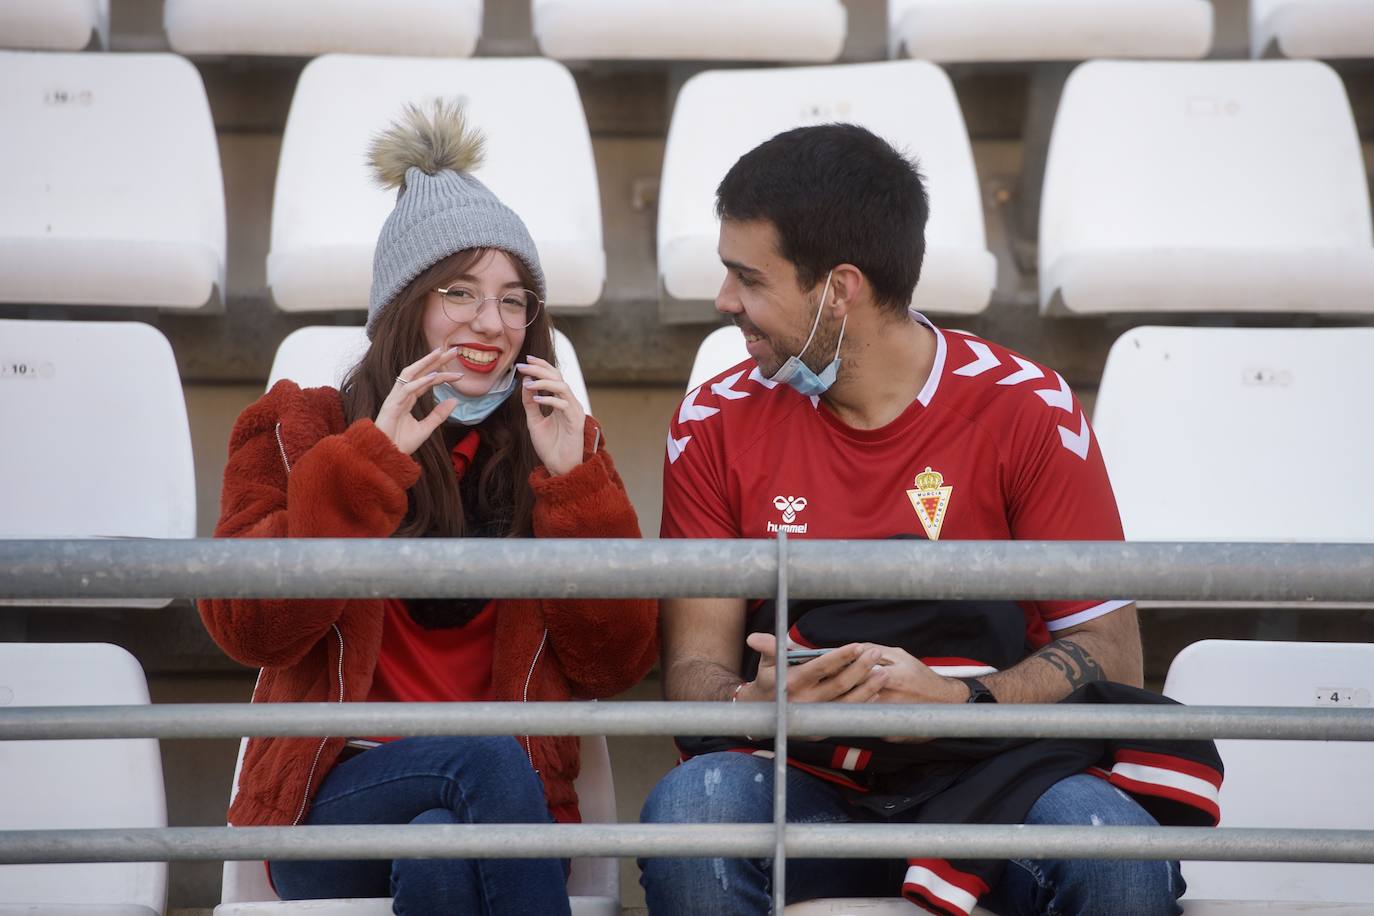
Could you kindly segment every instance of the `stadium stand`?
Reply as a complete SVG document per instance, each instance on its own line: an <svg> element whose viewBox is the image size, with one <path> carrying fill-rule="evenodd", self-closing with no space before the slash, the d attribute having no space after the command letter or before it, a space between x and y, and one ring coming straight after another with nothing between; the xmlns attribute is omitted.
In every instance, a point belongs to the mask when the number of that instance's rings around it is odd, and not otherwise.
<svg viewBox="0 0 1374 916"><path fill-rule="evenodd" d="M159 743L153 739L6 741L0 748L0 830L128 828L166 827L167 819ZM150 703L147 685L141 665L125 650L110 644L0 643L0 692L5 704L23 707L141 705ZM97 916L159 916L164 911L168 886L167 863L87 863L0 866L0 914L35 916Z"/></svg>
<svg viewBox="0 0 1374 916"><path fill-rule="evenodd" d="M0 302L197 309L222 302L226 259L225 207L216 134L200 74L187 60L171 54L93 54L0 52L0 201Z"/></svg>
<svg viewBox="0 0 1374 916"><path fill-rule="evenodd" d="M349 369L356 364L367 349L367 339L363 327L312 326L299 329L286 337L277 350L267 385L269 389L280 379L289 378L303 388L322 386L338 387ZM560 331L554 330L555 359L566 380L586 412L591 413L590 402L579 361L570 341Z"/></svg>
<svg viewBox="0 0 1374 916"><path fill-rule="evenodd" d="M1094 58L1199 58L1207 55L1213 39L1213 7L1207 0L1055 0L888 0L890 54L894 57L910 57L942 62L1082 60Z"/></svg>
<svg viewBox="0 0 1374 916"><path fill-rule="evenodd" d="M1127 539L1175 541L1374 542L1374 481L1368 472L1368 456L1374 448L1374 404L1364 395L1367 357L1374 345L1374 328L1324 329L1274 329L1141 327L1122 334L1110 351L1095 404L1094 425L1114 487Z"/></svg>
<svg viewBox="0 0 1374 916"><path fill-rule="evenodd" d="M689 4L671 0L532 0L534 34L543 55L562 60L624 59L677 60L711 60L829 62L838 58L845 43L847 19L846 7L838 0L698 0Z"/></svg>
<svg viewBox="0 0 1374 916"><path fill-rule="evenodd" d="M0 455L0 479L7 482L4 513L0 513L0 538L190 538L196 534L196 496L190 434L182 388L172 350L162 333L143 323L0 319L0 413L7 429ZM98 601L101 606L164 607L167 600ZM83 604L77 598L47 604Z"/></svg>
<svg viewBox="0 0 1374 916"><path fill-rule="evenodd" d="M950 79L937 66L920 60L809 68L711 71L692 77L680 90L669 130L660 190L657 239L661 316L668 320L707 320L716 317L712 303L726 274L716 251L719 224L712 209L716 185L739 156L773 135L795 127L840 120L860 124L918 157L931 199L926 258L914 303L922 311L969 314L985 309L995 283L996 260L987 249L979 184L965 124Z"/></svg>
<svg viewBox="0 0 1374 916"><path fill-rule="evenodd" d="M309 62L299 80L284 134L276 184L267 275L274 302L286 311L365 310L368 301L373 253L380 227L393 206L395 194L374 184L363 152L373 134L397 117L405 103L428 105L436 98L459 99L486 137L486 159L475 174L524 219L538 248L547 279L550 307L585 308L598 302L606 276L598 182L586 120L574 80L560 63L538 59L443 60L326 55Z"/></svg>
<svg viewBox="0 0 1374 916"><path fill-rule="evenodd" d="M296 0L284 4L268 0L164 0L164 27L173 50L189 55L247 55L312 56L331 52L456 57L472 56L482 30L483 0Z"/></svg>
<svg viewBox="0 0 1374 916"><path fill-rule="evenodd" d="M392 900L384 898L351 898L289 902L281 902L269 884L263 864L258 861L229 861L224 864L221 904L214 909L214 916L252 916L274 914L310 913L314 916L390 916ZM573 858L568 882L572 916L617 916L620 912L619 879L615 860L606 858ZM616 819L615 798L610 759L605 738L600 736L583 736L581 740L582 755L581 770L575 784L584 823L614 823ZM234 783L236 789L245 739L235 768Z"/></svg>
<svg viewBox="0 0 1374 916"><path fill-rule="evenodd" d="M1374 306L1374 254L1367 178L1359 139L1342 81L1326 64L1309 61L1260 62L1092 62L1077 68L1067 83L1051 139L1040 222L1039 275L1041 313L1176 312L1369 312Z"/></svg>
<svg viewBox="0 0 1374 916"><path fill-rule="evenodd" d="M1368 776L1374 766L1374 746L1366 742L1265 741L1218 740L1226 775L1220 791L1221 827L1280 827L1314 829L1369 829L1374 826L1374 787ZM1374 644L1204 640L1181 651L1170 668L1164 690L1172 698L1191 705L1368 708L1374 686ZM1368 913L1374 901L1374 866L1313 863L1184 862L1187 914L1208 912L1201 900L1254 901L1250 905L1216 912L1273 914L1290 912L1282 903L1293 903L1292 912Z"/></svg>
<svg viewBox="0 0 1374 916"><path fill-rule="evenodd" d="M1294 58L1374 58L1374 6L1365 0L1251 0L1251 50L1255 58L1278 56Z"/></svg>
<svg viewBox="0 0 1374 916"><path fill-rule="evenodd" d="M103 49L109 46L109 0L10 0L0 6L0 48L66 51L79 51L91 45L93 40Z"/></svg>

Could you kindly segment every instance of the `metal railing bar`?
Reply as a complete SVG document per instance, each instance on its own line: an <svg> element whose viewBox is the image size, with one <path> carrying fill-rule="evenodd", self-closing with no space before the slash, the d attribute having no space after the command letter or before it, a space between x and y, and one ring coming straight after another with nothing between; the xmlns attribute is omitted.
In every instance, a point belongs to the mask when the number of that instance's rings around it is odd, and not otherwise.
<svg viewBox="0 0 1374 916"><path fill-rule="evenodd" d="M0 707L0 740L113 739L146 738L179 739L372 734L407 735L747 735L773 736L778 724L774 703L749 703L628 701L609 703L563 702L497 703L372 703L172 704L121 706ZM1374 709L1209 706L905 705L789 704L787 728L797 734L868 736L922 735L936 737L1195 738L1374 741Z"/></svg>
<svg viewBox="0 0 1374 916"><path fill-rule="evenodd" d="M505 858L588 856L768 857L773 853L775 836L773 824L694 824L644 825L617 824L391 826L387 825L244 828L207 827L0 831L0 864L97 862L284 859ZM787 855L791 858L853 858L886 857L1159 859L1374 863L1374 831L1249 828L1065 827L993 825L800 824L787 827Z"/></svg>
<svg viewBox="0 0 1374 916"><path fill-rule="evenodd" d="M398 539L232 539L132 540L0 540L0 599L175 597L616 597L767 596L775 593L777 550L768 540ZM1278 602L1366 602L1374 600L1374 544L1294 544L891 540L887 541L802 541L791 543L791 598L879 598L1086 599L1119 596L1142 600L1216 600Z"/></svg>
<svg viewBox="0 0 1374 916"><path fill-rule="evenodd" d="M778 665L775 690L774 755L774 807L773 820L775 840L771 878L773 914L782 914L786 903L786 844L788 837L786 821L787 802L788 708L786 650L790 625L788 606L789 565L788 560L788 540L786 532L779 532L777 539L777 584L774 630Z"/></svg>

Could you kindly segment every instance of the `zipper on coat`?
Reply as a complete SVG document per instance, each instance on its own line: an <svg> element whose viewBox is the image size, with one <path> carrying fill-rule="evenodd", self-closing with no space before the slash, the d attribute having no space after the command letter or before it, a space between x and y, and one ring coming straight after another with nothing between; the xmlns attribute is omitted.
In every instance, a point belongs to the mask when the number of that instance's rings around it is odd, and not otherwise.
<svg viewBox="0 0 1374 916"><path fill-rule="evenodd" d="M281 433L281 424L279 421L275 426L274 430L275 436L283 463L287 473L289 475L291 471L291 467L284 444Z"/></svg>
<svg viewBox="0 0 1374 916"><path fill-rule="evenodd" d="M530 685L538 661L546 645L548 632L546 627L541 637L541 641L532 660L523 689L522 702L528 702ZM529 735L523 735L523 742L531 767L538 776L539 770L535 767L532 754L531 739Z"/></svg>
<svg viewBox="0 0 1374 916"><path fill-rule="evenodd" d="M311 787L326 743L329 738L321 738L314 756L297 813L291 825L297 827L304 816L311 792ZM343 672L344 642L341 631L336 623L330 626L336 635L339 647L337 669L337 674L339 693L337 702L344 703L344 677Z"/></svg>

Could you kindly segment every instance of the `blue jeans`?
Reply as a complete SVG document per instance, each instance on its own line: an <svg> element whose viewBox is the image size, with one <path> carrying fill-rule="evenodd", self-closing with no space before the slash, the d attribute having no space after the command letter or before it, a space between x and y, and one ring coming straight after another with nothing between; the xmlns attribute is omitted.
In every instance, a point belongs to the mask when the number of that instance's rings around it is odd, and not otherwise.
<svg viewBox="0 0 1374 916"><path fill-rule="evenodd" d="M1181 913L1176 901L1186 889L1176 862L1109 860L1010 860L1001 880L979 904L1003 916L1149 916ZM651 823L755 823L772 821L773 761L730 751L694 757L669 773L653 790L645 805L641 820ZM651 916L752 916L769 913L771 859L640 859L641 878ZM1024 822L1028 824L1154 826L1156 822L1138 804L1100 778L1080 774L1058 782L1035 803ZM788 860L787 903L826 897L898 896L907 865L899 860ZM799 771L788 770L787 821L802 824L839 823L854 820L853 809L833 785Z"/></svg>
<svg viewBox="0 0 1374 916"><path fill-rule="evenodd" d="M326 777L305 820L307 825L412 824L552 823L540 780L531 768L524 750L513 737L406 737L363 752L335 766ZM564 863L557 859L401 859L342 861L277 860L269 864L276 892L285 900L349 897L394 897L394 912L403 916L464 913L484 916L569 913Z"/></svg>

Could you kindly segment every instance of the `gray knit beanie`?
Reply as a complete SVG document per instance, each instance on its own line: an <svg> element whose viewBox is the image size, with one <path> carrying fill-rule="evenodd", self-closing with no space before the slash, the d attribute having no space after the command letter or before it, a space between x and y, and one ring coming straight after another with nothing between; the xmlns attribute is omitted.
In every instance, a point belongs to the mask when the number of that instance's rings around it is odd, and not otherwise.
<svg viewBox="0 0 1374 916"><path fill-rule="evenodd" d="M535 244L521 218L470 173L482 163L484 137L466 123L460 104L435 101L431 114L414 105L406 105L401 118L373 141L368 152L377 179L383 186L399 188L396 205L384 224L376 244L367 325L368 336L372 334L378 314L411 281L428 268L455 253L472 248L496 248L519 258L530 269L539 299L546 299L546 283Z"/></svg>

